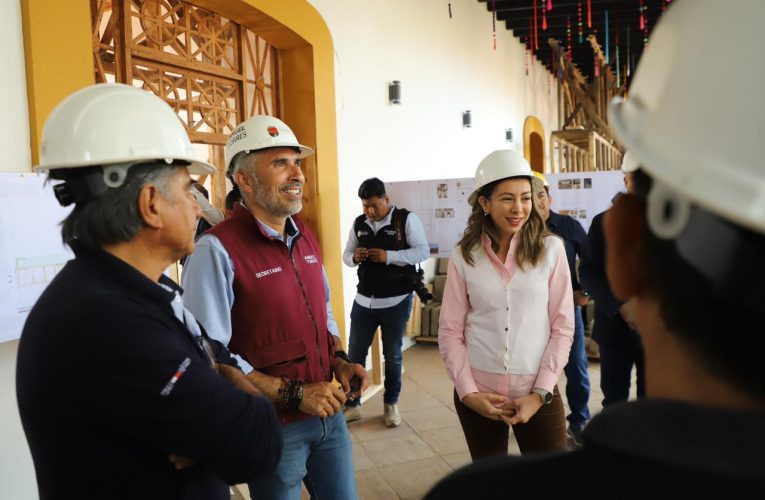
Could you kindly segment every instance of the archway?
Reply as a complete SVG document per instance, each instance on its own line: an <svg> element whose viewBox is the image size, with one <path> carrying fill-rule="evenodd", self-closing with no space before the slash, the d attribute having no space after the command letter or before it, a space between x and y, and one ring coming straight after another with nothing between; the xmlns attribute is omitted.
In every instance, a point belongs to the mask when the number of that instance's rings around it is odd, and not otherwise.
<svg viewBox="0 0 765 500"><path fill-rule="evenodd" d="M545 133L544 128L540 120L534 116L529 116L525 119L523 132L524 140L524 156L530 164L533 170L541 173L545 173Z"/></svg>

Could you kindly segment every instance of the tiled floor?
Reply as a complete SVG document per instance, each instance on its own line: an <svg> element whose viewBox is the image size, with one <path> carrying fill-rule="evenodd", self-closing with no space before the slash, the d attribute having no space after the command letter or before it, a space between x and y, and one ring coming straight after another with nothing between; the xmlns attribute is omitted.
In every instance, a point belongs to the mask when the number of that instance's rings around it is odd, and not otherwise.
<svg viewBox="0 0 765 500"><path fill-rule="evenodd" d="M378 393L362 406L363 420L349 424L354 448L354 462L359 496L362 500L393 499L419 499L441 478L453 470L470 462L468 449L453 404L453 386L445 371L437 346L417 344L404 352L405 373L399 405L403 423L397 428L391 429L384 427L382 392ZM599 387L599 365L592 362L589 371L593 388L589 405L592 413L599 411L602 397ZM510 453L519 453L514 437L511 432L509 443ZM561 378L560 388L565 388L565 379Z"/></svg>
<svg viewBox="0 0 765 500"><path fill-rule="evenodd" d="M417 344L404 352L405 373L399 405L403 423L398 428L385 428L383 421L383 408L382 391L375 395L362 405L362 420L349 424L354 450L354 466L360 500L419 499L441 478L453 470L470 462L467 446L453 404L453 386L445 371L436 345ZM599 388L600 374L598 362L590 363L589 373L592 388L589 406L593 415L601 410L602 393ZM509 442L509 453L520 453L511 431ZM565 402L565 378L561 377L559 386Z"/></svg>

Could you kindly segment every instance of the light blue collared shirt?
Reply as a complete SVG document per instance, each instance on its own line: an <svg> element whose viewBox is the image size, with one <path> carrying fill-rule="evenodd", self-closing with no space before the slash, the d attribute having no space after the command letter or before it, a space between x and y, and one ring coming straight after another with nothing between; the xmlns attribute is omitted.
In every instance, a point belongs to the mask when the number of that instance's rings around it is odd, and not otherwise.
<svg viewBox="0 0 765 500"><path fill-rule="evenodd" d="M406 240L410 248L396 251L391 249L386 251L387 257L386 264L400 266L415 265L427 259L430 255L430 251L426 233L420 218L415 213L410 212L407 218L405 226ZM371 309L380 309L392 307L404 300L409 294L392 297L380 298L367 297L357 292L355 300L360 306ZM349 236L343 255L343 262L353 268L359 265L353 261L354 251L358 246L358 239L354 227L351 228ZM391 205L387 215L379 221L373 221L367 217L365 223L372 229L375 234L383 227L391 224L392 215L396 207Z"/></svg>
<svg viewBox="0 0 765 500"><path fill-rule="evenodd" d="M185 305L194 315L204 327L210 337L228 346L232 336L231 311L234 301L233 283L234 277L233 262L218 238L210 234L204 234L196 243L196 247L185 263L182 275L182 285L184 289L183 301ZM330 291L326 271L322 265L323 282L325 290L327 315L327 328L332 335L339 337L339 329L334 319L330 301ZM290 249L299 232L290 216L286 222L290 229L285 243ZM257 222L266 234L283 242L285 237L256 218ZM239 356L235 356L246 374L253 369Z"/></svg>

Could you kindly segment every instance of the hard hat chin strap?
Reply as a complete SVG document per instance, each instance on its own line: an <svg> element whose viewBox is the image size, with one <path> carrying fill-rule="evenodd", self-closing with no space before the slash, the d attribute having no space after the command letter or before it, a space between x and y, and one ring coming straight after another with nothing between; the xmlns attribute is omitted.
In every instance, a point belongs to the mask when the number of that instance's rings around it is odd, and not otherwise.
<svg viewBox="0 0 765 500"><path fill-rule="evenodd" d="M100 170L67 179L63 182L53 186L54 193L59 203L63 206L67 206L72 204L81 203L100 196L110 188L104 183L103 174Z"/></svg>
<svg viewBox="0 0 765 500"><path fill-rule="evenodd" d="M748 231L693 204L670 189L655 181L647 200L648 226L653 234L662 239L674 240L678 255L697 272L709 281L716 296L738 302L750 309L765 312L765 303L760 299L763 276L760 253L765 249L765 237Z"/></svg>
<svg viewBox="0 0 765 500"><path fill-rule="evenodd" d="M109 188L117 188L123 185L129 168L134 163L123 163L119 164L112 164L101 168L97 168L81 175L76 175L66 178L63 183L53 186L54 193L57 199L62 206L67 206L74 203L81 203L100 196L106 192Z"/></svg>

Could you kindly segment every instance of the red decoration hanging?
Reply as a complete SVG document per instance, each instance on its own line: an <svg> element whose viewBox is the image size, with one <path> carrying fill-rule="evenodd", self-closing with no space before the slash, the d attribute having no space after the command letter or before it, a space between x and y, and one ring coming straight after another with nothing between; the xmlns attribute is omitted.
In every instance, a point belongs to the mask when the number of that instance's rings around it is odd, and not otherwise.
<svg viewBox="0 0 765 500"><path fill-rule="evenodd" d="M588 28L592 28L592 13L591 0L587 0L587 24Z"/></svg>
<svg viewBox="0 0 765 500"><path fill-rule="evenodd" d="M493 50L496 50L496 0L492 0L492 40Z"/></svg>
<svg viewBox="0 0 765 500"><path fill-rule="evenodd" d="M571 21L570 16L567 16L566 20L567 32L566 30L567 36L568 49L567 56L570 63L572 59L572 38Z"/></svg>
<svg viewBox="0 0 765 500"><path fill-rule="evenodd" d="M641 21L643 24L643 37L644 49L647 45L648 41L648 34L649 30L648 25L647 6L642 7L645 15L641 14Z"/></svg>
<svg viewBox="0 0 765 500"><path fill-rule="evenodd" d="M643 0L640 0L640 5L639 9L640 14L639 19L639 26L642 31L645 27L644 16L643 11L644 13L644 5Z"/></svg>
<svg viewBox="0 0 765 500"><path fill-rule="evenodd" d="M552 0L547 0L547 11L551 11L552 9Z"/></svg>
<svg viewBox="0 0 765 500"><path fill-rule="evenodd" d="M538 27L537 4L537 0L533 0L533 20L534 24L533 28L534 38L534 50L538 50Z"/></svg>
<svg viewBox="0 0 765 500"><path fill-rule="evenodd" d="M543 6L542 11L542 16L543 21L542 22L542 28L544 32L545 30L546 32L547 28L546 11Z"/></svg>

